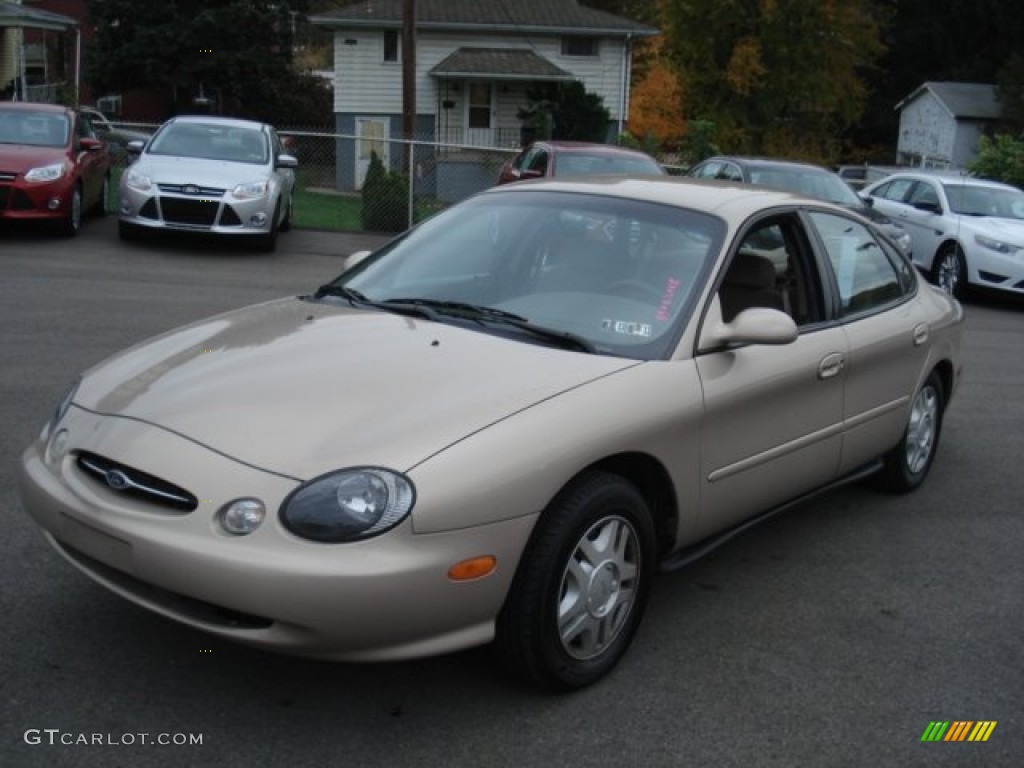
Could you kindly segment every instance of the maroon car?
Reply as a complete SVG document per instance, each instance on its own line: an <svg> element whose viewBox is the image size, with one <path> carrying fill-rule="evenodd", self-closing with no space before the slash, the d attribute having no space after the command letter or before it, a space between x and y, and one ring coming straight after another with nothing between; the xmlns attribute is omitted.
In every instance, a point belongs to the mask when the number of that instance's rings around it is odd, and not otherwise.
<svg viewBox="0 0 1024 768"><path fill-rule="evenodd" d="M60 105L0 101L0 220L52 220L65 235L75 235L80 228L84 210L104 212L110 175L111 157L105 144L98 139L89 121L72 109Z"/></svg>
<svg viewBox="0 0 1024 768"><path fill-rule="evenodd" d="M536 178L599 175L605 174L620 175L665 175L665 171L657 161L643 152L610 145L569 141L539 141L531 144L512 160L503 166L499 175L498 184Z"/></svg>

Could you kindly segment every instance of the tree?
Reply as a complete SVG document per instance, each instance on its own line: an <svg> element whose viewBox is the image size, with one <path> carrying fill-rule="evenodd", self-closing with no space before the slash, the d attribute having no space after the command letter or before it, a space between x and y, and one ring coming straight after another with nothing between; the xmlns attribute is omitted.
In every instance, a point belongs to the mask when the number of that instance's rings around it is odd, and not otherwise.
<svg viewBox="0 0 1024 768"><path fill-rule="evenodd" d="M686 130L686 123L683 118L682 94L677 73L664 58L656 58L649 65L646 72L632 88L628 129L633 136L645 140L649 138L664 148L677 145Z"/></svg>
<svg viewBox="0 0 1024 768"><path fill-rule="evenodd" d="M175 111L195 111L200 94L216 102L223 113L292 124L322 124L330 118L330 90L311 76L294 73L292 66L292 31L296 13L305 11L309 0L225 0L211 4L208 0L177 0L165 3L140 3L135 0L92 0L87 6L90 21L95 27L95 38L87 65L96 92L124 91L136 87L165 89L172 97Z"/></svg>
<svg viewBox="0 0 1024 768"><path fill-rule="evenodd" d="M552 124L552 138L583 141L602 142L607 138L611 118L609 110L604 106L603 100L599 95L586 91L582 83L577 80L560 87L551 108Z"/></svg>
<svg viewBox="0 0 1024 768"><path fill-rule="evenodd" d="M837 135L857 121L867 100L867 91L862 76L881 53L880 30L872 0L659 0L661 28L665 31L667 52L680 73L685 118L701 117L715 124L717 142L727 152L756 152L821 161L837 153Z"/></svg>
<svg viewBox="0 0 1024 768"><path fill-rule="evenodd" d="M998 134L992 138L982 136L979 143L979 150L971 169L978 176L1010 184L1024 189L1024 138L1003 134Z"/></svg>

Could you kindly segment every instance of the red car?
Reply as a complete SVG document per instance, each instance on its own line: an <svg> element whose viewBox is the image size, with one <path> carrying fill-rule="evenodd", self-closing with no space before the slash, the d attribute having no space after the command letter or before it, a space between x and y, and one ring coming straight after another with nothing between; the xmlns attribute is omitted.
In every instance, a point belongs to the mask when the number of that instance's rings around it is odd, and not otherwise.
<svg viewBox="0 0 1024 768"><path fill-rule="evenodd" d="M97 138L89 120L70 108L58 105L20 102L0 102L0 220L52 220L63 234L73 236L80 230L84 211L104 212L110 180L111 157L105 144Z"/></svg>
<svg viewBox="0 0 1024 768"><path fill-rule="evenodd" d="M498 184L536 178L599 175L605 174L620 175L666 175L665 171L657 161L643 152L610 145L569 141L539 141L531 144L512 160L503 166L499 175Z"/></svg>

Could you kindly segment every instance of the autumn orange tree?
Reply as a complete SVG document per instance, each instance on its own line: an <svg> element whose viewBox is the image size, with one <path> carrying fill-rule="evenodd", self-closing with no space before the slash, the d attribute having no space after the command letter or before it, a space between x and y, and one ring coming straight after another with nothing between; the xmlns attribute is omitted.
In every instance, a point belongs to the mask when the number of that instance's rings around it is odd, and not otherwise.
<svg viewBox="0 0 1024 768"><path fill-rule="evenodd" d="M680 87L678 73L671 62L662 55L661 37L649 41L645 41L645 50L640 52L642 64L642 73L631 90L628 130L632 136L642 142L655 144L660 149L675 149L685 132L685 122L683 118L682 92Z"/></svg>
<svg viewBox="0 0 1024 768"><path fill-rule="evenodd" d="M715 126L717 143L725 152L760 153L825 162L838 154L837 137L860 117L868 96L863 77L883 51L880 35L879 4L870 0L658 0L659 22L665 34L665 51L679 75L684 118L707 120Z"/></svg>

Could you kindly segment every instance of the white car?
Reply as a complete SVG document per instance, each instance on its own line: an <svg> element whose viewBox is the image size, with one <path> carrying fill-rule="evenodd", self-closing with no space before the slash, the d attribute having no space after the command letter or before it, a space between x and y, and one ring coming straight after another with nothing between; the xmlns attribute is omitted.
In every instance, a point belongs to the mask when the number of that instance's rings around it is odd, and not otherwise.
<svg viewBox="0 0 1024 768"><path fill-rule="evenodd" d="M865 200L879 211L899 222L911 236L913 260L940 287L961 299L969 285L1024 294L1024 192L1009 185L962 176L938 175L920 172L900 172L866 187L861 194Z"/></svg>
<svg viewBox="0 0 1024 768"><path fill-rule="evenodd" d="M265 250L274 250L278 232L290 229L292 219L296 158L286 153L278 133L267 124L245 120L204 116L181 116L165 122L148 143L130 142L127 149L138 157L121 175L119 232L122 239L130 239L144 231L173 230L251 237Z"/></svg>

